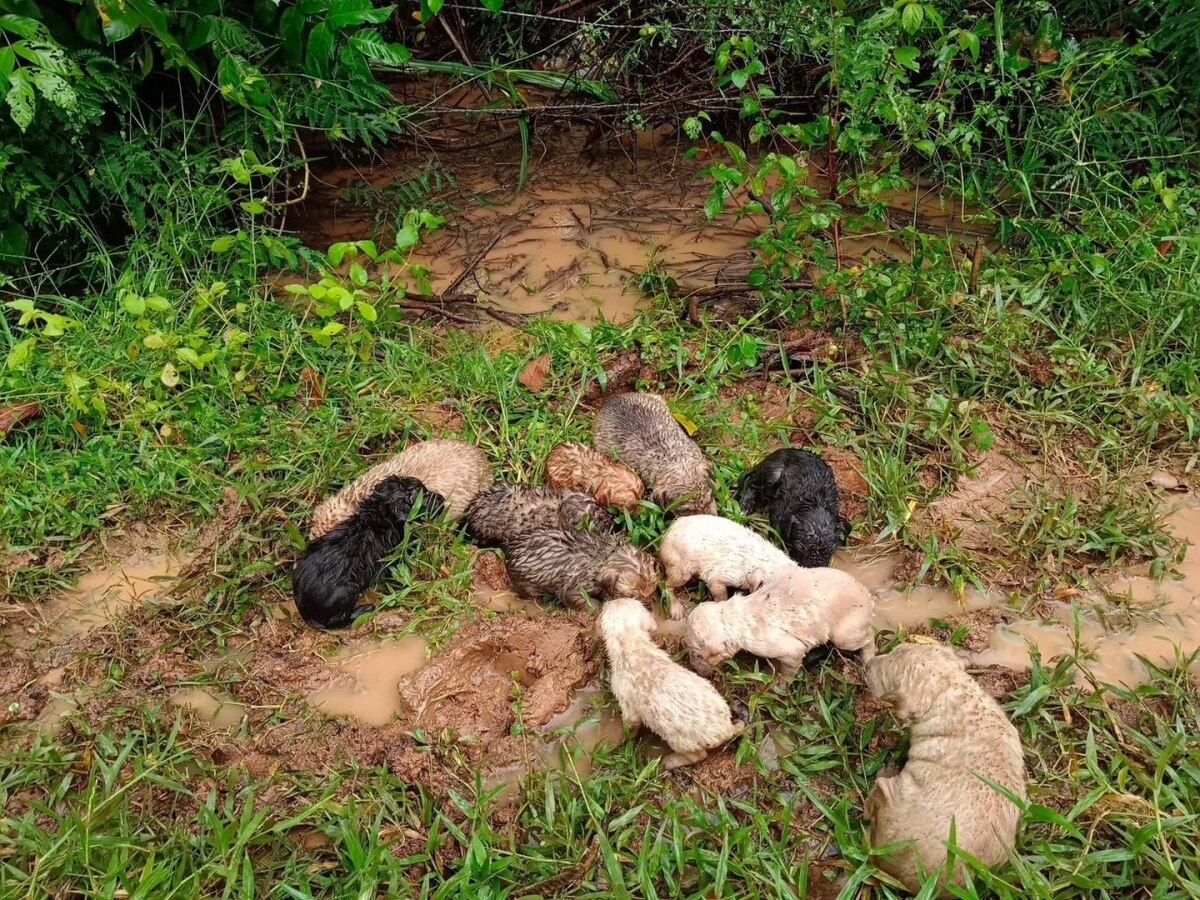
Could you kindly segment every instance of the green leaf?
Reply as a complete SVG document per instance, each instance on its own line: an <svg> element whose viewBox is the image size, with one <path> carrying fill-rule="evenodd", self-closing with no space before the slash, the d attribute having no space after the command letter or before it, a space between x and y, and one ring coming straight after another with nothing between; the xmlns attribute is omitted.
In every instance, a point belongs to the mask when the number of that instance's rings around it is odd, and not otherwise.
<svg viewBox="0 0 1200 900"><path fill-rule="evenodd" d="M49 313L41 313L42 321L42 333L46 336L53 337L62 336L67 328L75 327L77 323L73 320L61 315Z"/></svg>
<svg viewBox="0 0 1200 900"><path fill-rule="evenodd" d="M192 349L188 347L181 347L176 350L176 357L194 368L199 369L204 366L198 354Z"/></svg>
<svg viewBox="0 0 1200 900"><path fill-rule="evenodd" d="M240 204L241 208L246 212L252 215L258 215L264 213L266 208L262 201L255 199L254 200L244 201Z"/></svg>
<svg viewBox="0 0 1200 900"><path fill-rule="evenodd" d="M742 69L734 71L731 75L730 79L733 85L740 90L744 88L748 81L749 77L749 73L747 69Z"/></svg>
<svg viewBox="0 0 1200 900"><path fill-rule="evenodd" d="M705 204L705 211L706 217L710 220L714 219L721 214L724 208L723 193L715 193L708 198Z"/></svg>
<svg viewBox="0 0 1200 900"><path fill-rule="evenodd" d="M146 310L146 302L141 296L130 292L125 292L121 300L122 305L126 311L135 316L140 316L144 314Z"/></svg>
<svg viewBox="0 0 1200 900"><path fill-rule="evenodd" d="M488 10L492 12L498 12L502 10L504 4L504 0L482 0L482 5Z"/></svg>
<svg viewBox="0 0 1200 900"><path fill-rule="evenodd" d="M363 319L369 322L375 322L378 318L378 314L376 308L371 304L365 301L357 301L356 307L359 314Z"/></svg>
<svg viewBox="0 0 1200 900"><path fill-rule="evenodd" d="M379 24L388 21L396 7L391 5L375 9L372 0L336 0L331 5L327 21L332 29L339 30L352 25L359 25L368 23Z"/></svg>
<svg viewBox="0 0 1200 900"><path fill-rule="evenodd" d="M356 286L361 287L365 286L368 281L368 274L366 269L360 264L356 262L351 264L349 271L349 276L351 280Z"/></svg>
<svg viewBox="0 0 1200 900"><path fill-rule="evenodd" d="M443 7L444 0L422 0L423 5L427 6L428 12L431 16L437 15Z"/></svg>
<svg viewBox="0 0 1200 900"><path fill-rule="evenodd" d="M909 34L913 34L920 29L925 15L923 6L919 3L915 2L911 2L902 10L901 17L901 24L903 29Z"/></svg>
<svg viewBox="0 0 1200 900"><path fill-rule="evenodd" d="M26 230L20 223L11 222L0 230L0 258L6 257L13 258L25 257L28 246L28 234Z"/></svg>
<svg viewBox="0 0 1200 900"><path fill-rule="evenodd" d="M321 23L314 28L308 37L307 68L310 73L323 76L328 74L333 54L334 42L334 33L326 23Z"/></svg>
<svg viewBox="0 0 1200 900"><path fill-rule="evenodd" d="M211 248L212 253L221 254L225 253L233 248L237 240L236 236L227 236L217 237L212 243Z"/></svg>
<svg viewBox="0 0 1200 900"><path fill-rule="evenodd" d="M161 296L155 295L145 299L146 306L152 310L160 312L169 310L171 307L170 301Z"/></svg>
<svg viewBox="0 0 1200 900"><path fill-rule="evenodd" d="M377 246L373 240L362 240L357 242L357 246L360 251L366 255L369 259L374 260L378 258L379 252Z"/></svg>
<svg viewBox="0 0 1200 900"><path fill-rule="evenodd" d="M404 251L410 250L418 244L419 238L418 230L416 225L405 223L397 232L395 241L397 249Z"/></svg>
<svg viewBox="0 0 1200 900"><path fill-rule="evenodd" d="M902 67L915 71L920 70L917 61L920 52L916 46L904 46L895 48L894 53L896 60Z"/></svg>
<svg viewBox="0 0 1200 900"><path fill-rule="evenodd" d="M22 368L30 359L37 340L35 336L19 342L12 347L6 358L6 368L13 370Z"/></svg>
<svg viewBox="0 0 1200 900"><path fill-rule="evenodd" d="M342 332L345 326L343 324L336 322L329 322L320 329L321 334L327 337L332 337Z"/></svg>
<svg viewBox="0 0 1200 900"><path fill-rule="evenodd" d="M402 66L411 59L411 52L404 45L386 42L375 30L365 29L349 37L349 44L369 60L386 65L395 66Z"/></svg>
<svg viewBox="0 0 1200 900"><path fill-rule="evenodd" d="M305 25L305 16L295 7L289 7L282 15L280 21L280 32L283 50L289 61L294 63L300 61L303 56L303 33Z"/></svg>
<svg viewBox="0 0 1200 900"><path fill-rule="evenodd" d="M339 242L330 246L327 252L327 258L330 264L335 267L340 266L347 252L354 246L348 242Z"/></svg>
<svg viewBox="0 0 1200 900"><path fill-rule="evenodd" d="M160 373L160 381L168 388L174 388L180 383L180 379L177 368L171 363L167 363L163 367Z"/></svg>
<svg viewBox="0 0 1200 900"><path fill-rule="evenodd" d="M14 70L10 78L9 88L6 98L14 123L23 131L33 122L35 97L29 73L25 68Z"/></svg>
<svg viewBox="0 0 1200 900"><path fill-rule="evenodd" d="M966 48L974 60L978 61L980 54L980 40L978 35L970 31L964 31L960 33L958 40L960 47Z"/></svg>
<svg viewBox="0 0 1200 900"><path fill-rule="evenodd" d="M163 335L159 332L155 332L144 337L142 342L144 347L148 349L155 350L164 349L166 346L166 341Z"/></svg>
<svg viewBox="0 0 1200 900"><path fill-rule="evenodd" d="M914 145L916 149L928 156L932 156L936 151L936 146L933 141L926 139L915 141Z"/></svg>

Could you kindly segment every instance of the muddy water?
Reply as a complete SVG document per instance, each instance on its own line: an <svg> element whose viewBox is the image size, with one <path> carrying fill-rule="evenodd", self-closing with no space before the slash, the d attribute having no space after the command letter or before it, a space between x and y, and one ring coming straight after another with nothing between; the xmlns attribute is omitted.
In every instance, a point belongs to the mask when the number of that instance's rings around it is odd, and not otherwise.
<svg viewBox="0 0 1200 900"><path fill-rule="evenodd" d="M438 157L457 182L446 225L417 248L409 262L428 269L433 293L473 294L480 302L512 313L548 315L556 319L591 323L602 317L617 324L632 318L646 304L635 278L650 267L677 281L681 292L722 282L743 283L756 257L749 243L769 225L765 215L738 217L747 195L736 194L717 218L708 222L703 208L711 187L700 173L709 163L684 159L687 145L662 131L642 136L636 157L615 147L583 150L588 132L568 129L556 135L536 153L526 187L518 192L517 160L511 147L487 154L445 152ZM391 234L376 234L376 211L346 204L347 190L361 195L365 184L385 198L389 183L402 182L425 164L424 159L397 152L373 166L329 171L319 175L300 233L307 242L322 250L334 242L372 237L388 244ZM924 186L880 197L889 210L889 226L873 225L857 234L846 228L840 249L848 265L873 255L908 259L911 250L893 229L910 224L935 233L972 233L970 211L946 202ZM818 163L810 164L809 184L824 195L828 185Z"/></svg>
<svg viewBox="0 0 1200 900"><path fill-rule="evenodd" d="M191 709L212 728L223 730L240 725L245 714L245 705L201 687L184 687L176 690L170 695L170 702L178 707Z"/></svg>
<svg viewBox="0 0 1200 900"><path fill-rule="evenodd" d="M107 624L145 601L165 598L173 582L187 562L186 558L174 554L157 552L123 559L98 568L82 576L77 586L29 607L30 616L28 620L7 624L4 637L15 646L29 648L41 641L57 643Z"/></svg>
<svg viewBox="0 0 1200 900"><path fill-rule="evenodd" d="M427 649L424 639L412 636L380 644L372 642L357 643L342 649L334 659L340 675L332 682L309 696L309 703L326 714L333 716L353 716L370 725L381 726L390 722L401 710L401 698L396 687L400 678L420 669L426 663Z"/></svg>
<svg viewBox="0 0 1200 900"><path fill-rule="evenodd" d="M1139 656L1158 666L1167 666L1200 649L1200 501L1192 496L1170 514L1166 524L1176 537L1190 543L1177 577L1156 581L1144 569L1113 578L1099 591L1053 607L1048 619L1024 619L993 625L987 648L970 654L971 663L982 666L997 665L1023 672L1031 667L1031 649L1036 648L1043 662L1078 652L1082 663L1077 682L1136 686L1149 680L1150 672ZM891 576L895 563L889 560L869 561L846 556L834 564L854 574L879 593L875 624L882 630L911 626L1004 604L1004 595L970 592L960 600L949 591L923 586L905 594L899 590Z"/></svg>

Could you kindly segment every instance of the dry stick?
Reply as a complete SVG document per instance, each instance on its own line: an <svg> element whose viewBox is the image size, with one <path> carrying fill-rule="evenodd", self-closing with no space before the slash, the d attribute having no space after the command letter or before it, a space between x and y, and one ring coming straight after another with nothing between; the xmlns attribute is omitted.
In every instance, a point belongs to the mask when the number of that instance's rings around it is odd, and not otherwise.
<svg viewBox="0 0 1200 900"><path fill-rule="evenodd" d="M452 296L457 290L473 273L478 266L491 251L503 236L504 232L502 230L497 232L484 248L470 260L466 266L448 287L444 293Z"/></svg>
<svg viewBox="0 0 1200 900"><path fill-rule="evenodd" d="M744 282L727 282L697 288L683 295L685 299L751 293L762 290L761 287L752 286ZM801 278L781 282L777 287L784 289L811 289L814 285L810 278Z"/></svg>
<svg viewBox="0 0 1200 900"><path fill-rule="evenodd" d="M970 276L969 293L972 296L976 296L978 292L978 286L983 253L983 241L982 237L977 237L974 249L972 261L972 268Z"/></svg>
<svg viewBox="0 0 1200 900"><path fill-rule="evenodd" d="M450 26L445 16L438 16L438 21L454 46L467 65L473 67L474 63L461 42Z"/></svg>
<svg viewBox="0 0 1200 900"><path fill-rule="evenodd" d="M310 180L310 168L306 151L305 146L297 131L295 135L304 167L304 179L301 194L297 197L282 201L275 205L285 207L297 204L302 202L306 199L309 192Z"/></svg>
<svg viewBox="0 0 1200 900"><path fill-rule="evenodd" d="M829 199L835 204L839 202L839 179L836 134L840 118L840 97L837 96L836 92L831 96L832 106L829 125L829 133L827 147L827 174L830 180ZM840 273L842 266L842 257L840 227L840 215L835 214L833 225L833 235L835 254L835 271ZM844 331L848 330L848 310L844 290L839 290L839 300Z"/></svg>

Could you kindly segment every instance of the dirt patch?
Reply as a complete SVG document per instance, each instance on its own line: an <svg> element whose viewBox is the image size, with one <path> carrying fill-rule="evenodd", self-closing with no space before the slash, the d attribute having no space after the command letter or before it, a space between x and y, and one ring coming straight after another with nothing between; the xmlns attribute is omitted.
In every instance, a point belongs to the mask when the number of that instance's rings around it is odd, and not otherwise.
<svg viewBox="0 0 1200 900"><path fill-rule="evenodd" d="M720 389L719 395L727 406L729 420L732 425L742 425L747 419L765 426L792 420L795 401L790 387L764 377L746 379Z"/></svg>
<svg viewBox="0 0 1200 900"><path fill-rule="evenodd" d="M399 693L408 711L404 717L410 726L436 734L448 730L458 736L471 736L484 745L503 743L516 723L539 729L569 705L571 693L591 680L599 666L590 622L580 617L561 615L539 619L488 619L460 634L430 665L399 681Z"/></svg>
<svg viewBox="0 0 1200 900"><path fill-rule="evenodd" d="M1001 702L1006 700L1019 688L1029 682L1029 672L1018 672L1002 666L989 666L981 668L972 668L971 673L975 679L991 697Z"/></svg>
<svg viewBox="0 0 1200 900"><path fill-rule="evenodd" d="M861 521L865 518L867 509L866 500L869 494L870 487L863 475L863 462L853 451L836 448L821 448L820 454L832 469L839 488L840 502L840 512L842 517L853 523Z"/></svg>
<svg viewBox="0 0 1200 900"><path fill-rule="evenodd" d="M602 386L599 379L589 384L583 393L582 400L585 404L596 404L604 397L610 394L626 392L634 389L639 378L652 380L654 375L652 370L646 371L639 352L635 350L618 352L603 362L604 382Z"/></svg>
<svg viewBox="0 0 1200 900"><path fill-rule="evenodd" d="M473 568L473 577L475 582L493 591L510 591L512 587L504 562L496 552L485 551L478 554L475 558Z"/></svg>
<svg viewBox="0 0 1200 900"><path fill-rule="evenodd" d="M711 753L702 761L684 770L702 792L725 798L745 798L752 795L758 780L758 774L753 763L736 764L736 753L732 749L715 753Z"/></svg>
<svg viewBox="0 0 1200 900"><path fill-rule="evenodd" d="M934 525L942 535L952 539L960 546L976 550L993 550L996 528L1010 508L1015 495L1026 490L1039 477L1034 468L998 450L992 450L982 456L972 472L960 476L953 491L930 505L928 513Z"/></svg>

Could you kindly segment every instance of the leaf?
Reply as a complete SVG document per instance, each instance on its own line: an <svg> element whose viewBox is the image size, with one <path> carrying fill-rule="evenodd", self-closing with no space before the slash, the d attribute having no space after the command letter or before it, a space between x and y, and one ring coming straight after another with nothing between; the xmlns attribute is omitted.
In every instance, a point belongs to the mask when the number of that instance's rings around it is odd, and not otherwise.
<svg viewBox="0 0 1200 900"><path fill-rule="evenodd" d="M482 5L488 10L492 12L498 12L502 10L504 4L504 0L482 0Z"/></svg>
<svg viewBox="0 0 1200 900"><path fill-rule="evenodd" d="M140 316L144 314L146 310L146 302L141 296L130 292L125 292L121 300L122 305L126 311L135 316Z"/></svg>
<svg viewBox="0 0 1200 900"><path fill-rule="evenodd" d="M24 367L32 356L33 350L37 341L36 337L31 337L17 343L12 347L7 356L6 361L6 368L10 370L15 370Z"/></svg>
<svg viewBox="0 0 1200 900"><path fill-rule="evenodd" d="M371 303L364 301L357 301L356 307L360 316L365 320L369 322L375 322L378 318L378 314L376 309Z"/></svg>
<svg viewBox="0 0 1200 900"><path fill-rule="evenodd" d="M18 426L38 416L41 412L41 408L38 403L31 401L0 407L0 438L4 436Z"/></svg>
<svg viewBox="0 0 1200 900"><path fill-rule="evenodd" d="M334 46L334 33L325 22L315 27L309 35L307 57L307 68L312 74L323 75L328 74Z"/></svg>
<svg viewBox="0 0 1200 900"><path fill-rule="evenodd" d="M197 369L203 368L203 364L198 354L192 349L188 347L181 347L176 350L176 357L186 363Z"/></svg>
<svg viewBox="0 0 1200 900"><path fill-rule="evenodd" d="M444 0L422 0L423 5L431 16L437 15L443 7Z"/></svg>
<svg viewBox="0 0 1200 900"><path fill-rule="evenodd" d="M694 436L698 430L698 426L689 418L681 412L672 411L673 418L680 424L689 436Z"/></svg>
<svg viewBox="0 0 1200 900"><path fill-rule="evenodd" d="M166 346L166 341L163 335L159 332L155 332L144 337L142 342L144 347L153 350L164 349Z"/></svg>
<svg viewBox="0 0 1200 900"><path fill-rule="evenodd" d="M342 332L345 326L343 324L336 322L328 322L320 331L321 334L327 337L332 337Z"/></svg>
<svg viewBox="0 0 1200 900"><path fill-rule="evenodd" d="M20 223L10 222L0 230L0 258L6 257L13 258L25 257L28 246L28 234L26 230ZM0 85L0 90L4 89Z"/></svg>
<svg viewBox="0 0 1200 900"><path fill-rule="evenodd" d="M418 227L414 224L405 223L397 232L395 242L397 249L403 252L410 250L418 244L419 240Z"/></svg>
<svg viewBox="0 0 1200 900"><path fill-rule="evenodd" d="M904 68L914 71L919 71L919 66L917 62L919 51L917 47L912 46L895 47L894 54L897 61Z"/></svg>
<svg viewBox="0 0 1200 900"><path fill-rule="evenodd" d="M551 357L547 354L543 354L527 364L518 377L518 382L532 392L537 393L543 390L546 381L552 370Z"/></svg>
<svg viewBox="0 0 1200 900"><path fill-rule="evenodd" d="M180 379L177 369L172 363L166 363L160 373L160 381L168 388L173 388L179 385Z"/></svg>
<svg viewBox="0 0 1200 900"><path fill-rule="evenodd" d="M362 240L357 242L358 249L365 254L369 259L373 260L377 259L379 252L377 246L373 240Z"/></svg>
<svg viewBox="0 0 1200 900"><path fill-rule="evenodd" d="M402 66L411 59L411 53L408 48L400 44L386 42L375 30L365 29L349 37L349 44L369 60L389 66Z"/></svg>
<svg viewBox="0 0 1200 900"><path fill-rule="evenodd" d="M339 242L330 246L327 252L327 259L332 266L340 266L346 254L353 245L347 242Z"/></svg>
<svg viewBox="0 0 1200 900"><path fill-rule="evenodd" d="M932 156L936 151L936 145L931 141L927 139L923 139L915 142L914 147L921 152L928 156Z"/></svg>
<svg viewBox="0 0 1200 900"><path fill-rule="evenodd" d="M305 25L304 15L295 7L289 7L281 17L279 26L283 49L288 59L293 62L298 62L303 57L303 33Z"/></svg>
<svg viewBox="0 0 1200 900"><path fill-rule="evenodd" d="M296 396L303 405L309 408L316 408L322 405L326 396L325 381L322 375L317 370L307 367L301 370L299 384L297 388Z"/></svg>
<svg viewBox="0 0 1200 900"><path fill-rule="evenodd" d="M351 264L349 271L350 280L357 286L362 287L368 283L368 274L366 269L360 264L356 262Z"/></svg>
<svg viewBox="0 0 1200 900"><path fill-rule="evenodd" d="M34 92L28 71L23 68L13 72L10 78L9 89L6 98L13 121L23 132L32 123L34 112Z"/></svg>
<svg viewBox="0 0 1200 900"><path fill-rule="evenodd" d="M146 306L155 311L159 312L168 311L171 307L170 301L161 296L155 295L145 299Z"/></svg>
<svg viewBox="0 0 1200 900"><path fill-rule="evenodd" d="M212 242L211 251L217 254L222 254L228 252L235 244L237 240L235 236L223 236L217 238Z"/></svg>
<svg viewBox="0 0 1200 900"><path fill-rule="evenodd" d="M970 31L963 31L959 36L958 42L960 46L968 50L971 55L973 60L978 61L980 54L980 40L978 35Z"/></svg>
<svg viewBox="0 0 1200 900"><path fill-rule="evenodd" d="M749 77L749 73L747 69L740 69L731 73L730 79L733 85L740 90L744 88L748 81Z"/></svg>
<svg viewBox="0 0 1200 900"><path fill-rule="evenodd" d="M241 208L246 212L252 215L258 215L264 213L266 208L264 204L261 200L255 199L254 200L244 201L240 204Z"/></svg>
<svg viewBox="0 0 1200 900"><path fill-rule="evenodd" d="M706 217L710 220L714 219L722 213L724 208L724 198L723 193L715 193L708 198L705 204L705 211Z"/></svg>
<svg viewBox="0 0 1200 900"><path fill-rule="evenodd" d="M333 29L340 30L351 25L359 25L368 23L379 24L388 21L396 7L391 5L385 7L375 8L372 0L334 0L330 7L328 22Z"/></svg>
<svg viewBox="0 0 1200 900"><path fill-rule="evenodd" d="M901 16L901 23L902 27L907 33L912 34L919 30L924 19L925 14L924 9L920 3L912 2L903 8Z"/></svg>
<svg viewBox="0 0 1200 900"><path fill-rule="evenodd" d="M46 336L53 337L62 336L67 328L74 327L77 323L70 319L61 315L49 313L41 313L42 321L42 333Z"/></svg>

